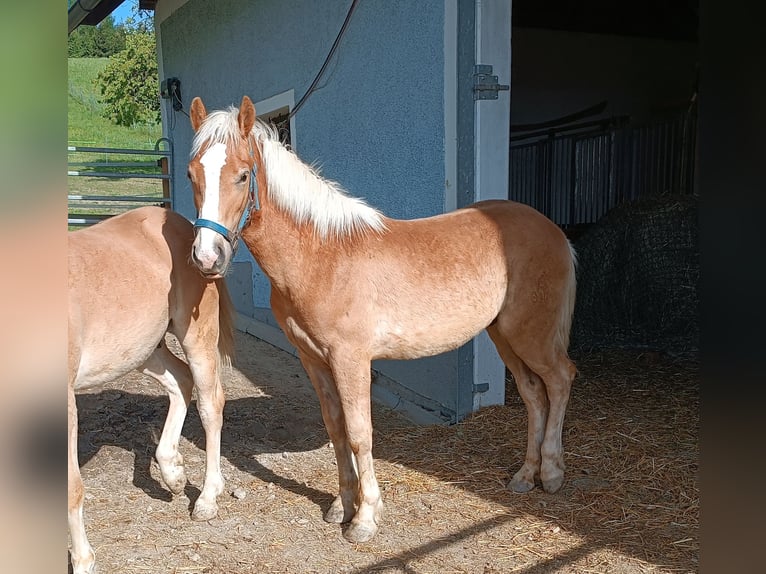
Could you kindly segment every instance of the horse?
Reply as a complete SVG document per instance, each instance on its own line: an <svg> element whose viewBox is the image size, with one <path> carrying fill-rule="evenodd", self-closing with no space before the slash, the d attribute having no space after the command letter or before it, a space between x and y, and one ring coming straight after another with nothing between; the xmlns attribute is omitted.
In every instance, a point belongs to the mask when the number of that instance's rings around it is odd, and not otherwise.
<svg viewBox="0 0 766 574"><path fill-rule="evenodd" d="M220 445L224 400L221 372L230 366L233 353L233 307L224 281L205 278L189 260L193 237L192 223L178 213L156 206L146 206L122 213L84 229L68 233L68 518L71 541L71 560L74 574L95 572L95 554L86 536L83 513L83 486L77 452L78 417L75 392L107 383L135 369L156 379L169 394L169 410L155 454L163 480L173 494L182 493L187 480L178 443L194 385L198 393L198 407L206 435L206 471L203 488L194 506L192 519L208 520L216 516L218 509L216 498L223 492L224 482L220 469ZM165 333L174 333L184 352L189 364L177 357L167 348Z"/></svg>
<svg viewBox="0 0 766 574"><path fill-rule="evenodd" d="M408 220L391 219L323 176L280 142L275 130L258 120L251 99L244 95L239 106L208 113L200 97L191 102L190 119L194 134L188 169L198 215L191 258L203 274L214 277L225 275L240 237L270 281L272 313L296 351L319 398L323 420L336 454L340 490L323 517L328 523L348 524L342 535L355 544L371 540L378 531L383 504L372 458L371 361L375 359L414 359L453 350L486 329L515 381L528 412L528 442L525 461L507 485L516 492L530 491L539 477L545 492L557 492L564 480L562 425L576 368L567 354L576 287L574 249L557 225L531 207L507 200L487 200L437 216Z"/></svg>

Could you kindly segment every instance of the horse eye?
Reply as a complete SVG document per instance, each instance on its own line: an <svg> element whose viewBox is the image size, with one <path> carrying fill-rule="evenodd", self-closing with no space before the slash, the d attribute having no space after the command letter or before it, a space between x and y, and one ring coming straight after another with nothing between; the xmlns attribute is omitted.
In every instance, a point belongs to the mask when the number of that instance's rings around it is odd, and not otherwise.
<svg viewBox="0 0 766 574"><path fill-rule="evenodd" d="M247 179L248 174L249 173L245 172L241 174L239 181L239 183L244 183Z"/></svg>

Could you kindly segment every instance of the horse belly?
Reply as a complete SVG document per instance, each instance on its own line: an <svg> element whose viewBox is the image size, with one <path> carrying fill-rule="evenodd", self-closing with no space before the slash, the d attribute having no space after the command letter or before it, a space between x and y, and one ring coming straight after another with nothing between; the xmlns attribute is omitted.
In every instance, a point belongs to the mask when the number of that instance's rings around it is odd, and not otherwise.
<svg viewBox="0 0 766 574"><path fill-rule="evenodd" d="M497 315L503 300L499 296L497 301L493 300L483 305L463 305L457 304L441 307L425 305L418 312L413 311L407 318L395 320L385 317L379 320L376 327L374 357L378 359L413 359L431 356L453 350L466 343L489 325Z"/></svg>
<svg viewBox="0 0 766 574"><path fill-rule="evenodd" d="M108 315L99 314L97 307L93 307L90 313L86 310L81 323L81 331L78 338L80 349L80 359L75 382L75 389L83 389L100 385L114 380L142 366L156 348L164 336L168 325L168 312L166 303L160 307L144 302L131 309L125 309L121 312L114 310Z"/></svg>

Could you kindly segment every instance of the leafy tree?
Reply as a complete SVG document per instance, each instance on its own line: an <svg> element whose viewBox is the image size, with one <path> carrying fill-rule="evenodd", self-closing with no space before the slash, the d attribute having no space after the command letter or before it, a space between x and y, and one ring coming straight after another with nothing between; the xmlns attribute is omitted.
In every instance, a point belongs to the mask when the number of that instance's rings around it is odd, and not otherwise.
<svg viewBox="0 0 766 574"><path fill-rule="evenodd" d="M158 84L158 72L154 34L136 31L128 34L126 40L126 48L111 58L110 64L98 74L97 78L104 105L104 116L119 125L130 127L137 124L156 123L160 121L160 104Z"/></svg>
<svg viewBox="0 0 766 574"><path fill-rule="evenodd" d="M81 25L68 36L68 57L109 57L125 49L126 45L126 29L122 26L115 26L113 17L109 16L96 26Z"/></svg>

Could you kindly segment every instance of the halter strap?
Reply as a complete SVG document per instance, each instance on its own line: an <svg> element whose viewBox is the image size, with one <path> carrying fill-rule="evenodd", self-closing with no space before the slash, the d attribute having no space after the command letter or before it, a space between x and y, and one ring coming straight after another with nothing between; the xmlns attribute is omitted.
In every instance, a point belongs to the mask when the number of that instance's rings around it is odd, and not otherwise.
<svg viewBox="0 0 766 574"><path fill-rule="evenodd" d="M250 178L247 204L235 231L231 231L224 226L212 220L201 218L197 218L193 225L194 229L203 228L208 228L223 236L231 245L234 253L236 252L239 238L244 227L248 221L252 210L258 211L260 208L258 196L258 188L256 176L257 170L257 165L253 160L253 166L250 172ZM254 160L254 153L251 142L250 151L251 158Z"/></svg>

